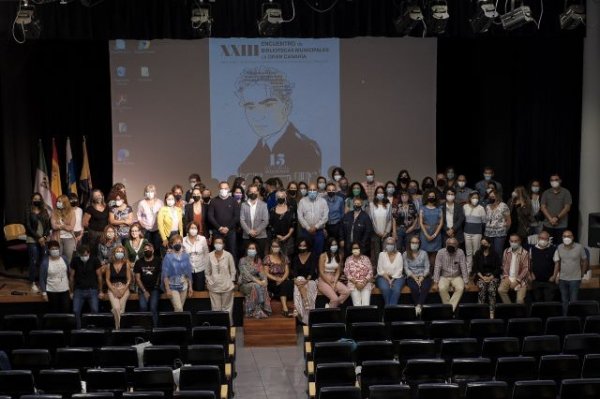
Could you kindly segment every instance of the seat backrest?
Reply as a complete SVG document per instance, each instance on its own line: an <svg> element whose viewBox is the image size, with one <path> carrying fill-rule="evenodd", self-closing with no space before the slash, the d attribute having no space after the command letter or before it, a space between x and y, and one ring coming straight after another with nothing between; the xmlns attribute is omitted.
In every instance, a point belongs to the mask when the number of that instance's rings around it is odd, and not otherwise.
<svg viewBox="0 0 600 399"><path fill-rule="evenodd" d="M188 338L188 331L185 327L177 326L175 327L158 327L153 329L151 335L150 341L155 345L183 345L187 344Z"/></svg>
<svg viewBox="0 0 600 399"><path fill-rule="evenodd" d="M462 358L475 357L479 357L481 350L476 338L453 338L451 339L442 339L440 357L447 359L452 359L458 357Z"/></svg>
<svg viewBox="0 0 600 399"><path fill-rule="evenodd" d="M133 374L133 383L134 391L153 391L172 392L174 388L173 372L171 367L144 367L140 368L135 368Z"/></svg>
<svg viewBox="0 0 600 399"><path fill-rule="evenodd" d="M194 365L215 365L222 367L226 362L225 350L222 345L190 345L187 349L187 363Z"/></svg>
<svg viewBox="0 0 600 399"><path fill-rule="evenodd" d="M181 312L160 312L158 318L158 327L182 327L186 329L192 329L192 317L191 312L187 311Z"/></svg>
<svg viewBox="0 0 600 399"><path fill-rule="evenodd" d="M48 349L17 349L12 351L11 356L12 359L11 364L14 369L35 370L40 370L49 367L51 363L51 357Z"/></svg>
<svg viewBox="0 0 600 399"><path fill-rule="evenodd" d="M481 319L485 319L490 317L490 309L488 304L482 303L460 303L457 310L457 318L463 320Z"/></svg>
<svg viewBox="0 0 600 399"><path fill-rule="evenodd" d="M376 361L366 361L362 363L361 376L360 374L361 384L361 389L364 397L368 397L370 385L388 385L397 384L401 381L402 375L401 367L398 361L394 360L380 360Z"/></svg>
<svg viewBox="0 0 600 399"><path fill-rule="evenodd" d="M559 302L536 302L532 304L530 310L530 317L538 317L544 320L550 317L562 316L563 312L562 308L562 304Z"/></svg>
<svg viewBox="0 0 600 399"><path fill-rule="evenodd" d="M369 399L411 399L411 392L410 387L406 385L395 384L393 385L371 385L369 388Z"/></svg>
<svg viewBox="0 0 600 399"><path fill-rule="evenodd" d="M492 364L491 359L478 357L480 358L454 358L451 362L451 374L453 382L461 382L466 380L470 381L479 380L491 380L493 376Z"/></svg>
<svg viewBox="0 0 600 399"><path fill-rule="evenodd" d="M414 305L409 305L398 304L396 305L386 305L384 309L383 318L385 323L389 325L390 323L395 322L413 321L417 319Z"/></svg>
<svg viewBox="0 0 600 399"><path fill-rule="evenodd" d="M29 347L34 348L45 348L53 350L57 348L66 346L66 338L64 332L61 330L31 330L28 335L28 341Z"/></svg>
<svg viewBox="0 0 600 399"><path fill-rule="evenodd" d="M556 383L551 380L532 380L530 381L516 381L514 385L513 394L513 399L556 399L557 391Z"/></svg>
<svg viewBox="0 0 600 399"><path fill-rule="evenodd" d="M453 312L452 305L448 304L426 304L422 306L421 319L425 321L442 320L449 320L453 318Z"/></svg>
<svg viewBox="0 0 600 399"><path fill-rule="evenodd" d="M401 361L405 361L410 359L421 358L431 358L436 356L436 348L435 341L431 340L402 340L397 344L398 356Z"/></svg>
<svg viewBox="0 0 600 399"><path fill-rule="evenodd" d="M44 314L42 318L42 328L50 330L52 329L61 330L65 332L69 332L74 329L76 329L77 322L74 314Z"/></svg>
<svg viewBox="0 0 600 399"><path fill-rule="evenodd" d="M229 341L229 328L222 326L201 326L192 328L192 340L194 344L216 344L227 345Z"/></svg>
<svg viewBox="0 0 600 399"><path fill-rule="evenodd" d="M585 320L584 327L584 333L600 333L600 315L595 315L593 316L587 316Z"/></svg>
<svg viewBox="0 0 600 399"><path fill-rule="evenodd" d="M518 380L532 380L537 378L538 368L534 357L523 356L521 357L500 357L497 359L495 375L495 380L505 381L511 383Z"/></svg>
<svg viewBox="0 0 600 399"><path fill-rule="evenodd" d="M593 378L585 379L566 379L562 380L560 390L560 398L594 399L600 397L600 378Z"/></svg>
<svg viewBox="0 0 600 399"><path fill-rule="evenodd" d="M512 303L510 304L500 303L496 305L494 317L498 319L503 319L507 320L513 318L527 318L528 314L526 306L523 304L518 304Z"/></svg>
<svg viewBox="0 0 600 399"><path fill-rule="evenodd" d="M356 341L364 341L387 340L387 333L384 322L357 322L351 324L351 337Z"/></svg>
<svg viewBox="0 0 600 399"><path fill-rule="evenodd" d="M472 319L469 324L469 336L477 339L481 341L485 338L492 337L501 337L505 336L506 332L506 326L504 320L500 319Z"/></svg>
<svg viewBox="0 0 600 399"><path fill-rule="evenodd" d="M17 314L13 315L6 315L4 316L2 325L4 330L22 331L25 334L32 330L38 329L39 323L37 315L33 314Z"/></svg>
<svg viewBox="0 0 600 399"><path fill-rule="evenodd" d="M466 326L464 320L433 320L430 325L430 336L432 339L455 338L461 338L466 336Z"/></svg>
<svg viewBox="0 0 600 399"><path fill-rule="evenodd" d="M6 241L20 240L24 240L26 235L26 230L24 224L9 224L4 226L4 233Z"/></svg>
<svg viewBox="0 0 600 399"><path fill-rule="evenodd" d="M77 347L87 347L98 348L104 346L106 343L106 334L105 330L99 329L81 329L77 330L72 330L70 336L70 346Z"/></svg>
<svg viewBox="0 0 600 399"><path fill-rule="evenodd" d="M570 354L576 354L582 357L586 354L591 353L600 353L600 334L595 334L569 334L565 336L564 340L563 349L563 353Z"/></svg>
<svg viewBox="0 0 600 399"><path fill-rule="evenodd" d="M41 370L39 374L36 378L36 387L44 393L59 394L67 395L68 394L81 393L82 389L81 384L81 379L79 370L71 369L57 369L55 370Z"/></svg>
<svg viewBox="0 0 600 399"><path fill-rule="evenodd" d="M341 309L337 308L317 308L315 309L311 309L309 313L309 326L313 326L314 324L333 323L345 323L345 316Z"/></svg>
<svg viewBox="0 0 600 399"><path fill-rule="evenodd" d="M345 324L341 323L325 323L321 324L314 324L311 328L310 333L312 342L331 342L336 341L344 337L346 332L346 328Z"/></svg>
<svg viewBox="0 0 600 399"><path fill-rule="evenodd" d="M541 336L528 336L524 337L522 349L521 353L526 356L539 357L543 355L553 354L557 354L561 352L560 337L557 335L543 335Z"/></svg>
<svg viewBox="0 0 600 399"><path fill-rule="evenodd" d="M115 395L111 392L94 392L92 393L76 394L72 395L71 399L113 399Z"/></svg>
<svg viewBox="0 0 600 399"><path fill-rule="evenodd" d="M14 349L19 349L24 347L24 336L22 331L0 331L0 350L4 351L8 353Z"/></svg>
<svg viewBox="0 0 600 399"><path fill-rule="evenodd" d="M506 335L508 336L521 338L525 336L538 335L543 335L543 321L539 318L528 318L525 317L521 318L514 318L508 319L507 326L507 330Z"/></svg>
<svg viewBox="0 0 600 399"><path fill-rule="evenodd" d="M577 334L582 332L581 323L579 318L574 316L558 316L554 317L550 317L546 319L545 328L545 335L557 335L563 337L568 334Z"/></svg>
<svg viewBox="0 0 600 399"><path fill-rule="evenodd" d="M600 354L586 354L584 357L581 376L583 378L600 378Z"/></svg>
<svg viewBox="0 0 600 399"><path fill-rule="evenodd" d="M319 342L314 345L313 354L313 360L315 364L326 363L353 362L353 345L349 342Z"/></svg>
<svg viewBox="0 0 600 399"><path fill-rule="evenodd" d="M122 313L120 321L120 328L142 328L146 330L150 330L154 327L153 317L151 312L131 312L127 313Z"/></svg>
<svg viewBox="0 0 600 399"><path fill-rule="evenodd" d="M567 316L575 316L584 319L588 316L600 314L600 311L598 302L594 300L582 300L568 303Z"/></svg>
<svg viewBox="0 0 600 399"><path fill-rule="evenodd" d="M420 383L435 382L443 382L449 377L449 370L448 363L442 359L409 359L403 371L404 379L411 385L416 382Z"/></svg>
<svg viewBox="0 0 600 399"><path fill-rule="evenodd" d="M113 346L129 346L137 344L141 342L147 341L148 335L147 329L139 328L122 328L118 330L112 330L110 334L110 344Z"/></svg>
<svg viewBox="0 0 600 399"><path fill-rule="evenodd" d="M181 367L179 384L180 390L186 391L187 390L206 390L214 392L218 398L220 395L220 388L221 384L220 371L217 366L207 365L197 365L193 366L185 366Z"/></svg>
<svg viewBox="0 0 600 399"><path fill-rule="evenodd" d="M579 378L580 375L581 365L578 355L570 355L562 354L560 355L545 355L540 358L539 369L539 378L543 379L559 381L565 378Z"/></svg>
<svg viewBox="0 0 600 399"><path fill-rule="evenodd" d="M510 399L510 396L507 383L503 381L486 381L484 382L471 382L467 383L466 390L466 399Z"/></svg>
<svg viewBox="0 0 600 399"><path fill-rule="evenodd" d="M376 360L392 360L395 356L393 343L390 341L362 341L357 343L355 354L357 364L361 364L365 361Z"/></svg>
<svg viewBox="0 0 600 399"><path fill-rule="evenodd" d="M155 345L144 348L143 357L144 366L148 367L155 366L160 366L175 367L176 360L180 360L182 359L180 347L177 345Z"/></svg>
<svg viewBox="0 0 600 399"><path fill-rule="evenodd" d="M82 328L89 329L98 329L111 330L115 328L114 319L113 315L109 313L89 313L81 315L81 324Z"/></svg>
<svg viewBox="0 0 600 399"><path fill-rule="evenodd" d="M138 358L136 349L128 346L119 346L117 347L112 346L108 347L103 347L97 350L99 367L127 367L132 368L138 366Z"/></svg>
<svg viewBox="0 0 600 399"><path fill-rule="evenodd" d="M394 341L399 341L403 339L426 339L429 337L425 322L421 321L395 321L391 322L390 329L390 339Z"/></svg>
<svg viewBox="0 0 600 399"><path fill-rule="evenodd" d="M196 317L195 326L220 326L230 328L230 319L229 312L225 311L214 311L200 311L196 312Z"/></svg>
<svg viewBox="0 0 600 399"><path fill-rule="evenodd" d="M18 395L34 393L34 381L32 372L29 370L0 370L0 394L12 396L18 396Z"/></svg>
<svg viewBox="0 0 600 399"><path fill-rule="evenodd" d="M495 359L501 356L513 356L519 355L520 351L519 340L515 337L491 337L483 339L482 352L482 356L491 358Z"/></svg>
<svg viewBox="0 0 600 399"><path fill-rule="evenodd" d="M379 310L377 306L373 305L368 306L348 306L346 309L346 316L345 320L346 322L347 328L351 327L354 323L373 322L379 322L380 320Z"/></svg>
<svg viewBox="0 0 600 399"><path fill-rule="evenodd" d="M319 399L361 399L361 392L360 388L351 386L344 387L324 387L320 390Z"/></svg>
<svg viewBox="0 0 600 399"><path fill-rule="evenodd" d="M127 390L128 386L127 376L125 368L101 368L97 369L89 369L86 373L86 387L88 392L123 392Z"/></svg>
<svg viewBox="0 0 600 399"><path fill-rule="evenodd" d="M356 382L356 378L355 367L353 363L345 362L341 362L339 363L333 363L317 364L315 371L315 383L317 392L317 396L321 388L327 386L354 386Z"/></svg>
<svg viewBox="0 0 600 399"><path fill-rule="evenodd" d="M55 364L57 368L75 368L82 372L86 369L95 367L95 356L93 348L58 348L55 355Z"/></svg>
<svg viewBox="0 0 600 399"><path fill-rule="evenodd" d="M458 384L432 383L425 383L423 384L419 384L418 389L418 395L419 399L437 399L441 398L448 399L460 399L460 390Z"/></svg>

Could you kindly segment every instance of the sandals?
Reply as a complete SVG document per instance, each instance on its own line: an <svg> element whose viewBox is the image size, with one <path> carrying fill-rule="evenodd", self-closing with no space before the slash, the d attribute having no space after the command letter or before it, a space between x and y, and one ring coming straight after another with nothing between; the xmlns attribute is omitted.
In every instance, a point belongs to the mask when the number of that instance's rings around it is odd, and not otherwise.
<svg viewBox="0 0 600 399"><path fill-rule="evenodd" d="M284 310L286 311L282 311L282 315L285 317L290 318L296 317L293 313L288 310Z"/></svg>

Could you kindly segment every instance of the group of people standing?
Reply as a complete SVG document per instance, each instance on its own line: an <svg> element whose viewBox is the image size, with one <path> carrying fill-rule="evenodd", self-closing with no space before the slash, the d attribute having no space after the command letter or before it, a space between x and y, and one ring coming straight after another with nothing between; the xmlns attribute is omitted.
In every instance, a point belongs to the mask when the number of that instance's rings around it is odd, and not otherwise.
<svg viewBox="0 0 600 399"><path fill-rule="evenodd" d="M488 301L493 313L497 291L504 302L510 301L509 292L515 290L518 302L523 302L528 287L534 286L536 299L550 299L552 286L558 283L564 303L575 298L587 258L582 246L573 242L572 232L566 230L571 197L556 174L550 177L550 188L540 194L540 181L533 181L528 189L516 187L507 203L503 202L501 184L495 180L492 168L485 168L482 180L469 189L464 175L456 176L452 167L420 184L403 169L395 182L379 183L372 168L365 171L365 181L349 183L342 168L333 168L331 180L320 176L316 182L290 182L285 188L278 177L264 182L257 176L248 184L240 177L231 185L221 181L217 197L201 183L199 174L189 176L190 190L176 185L160 199L153 184L146 186L135 213L128 203L125 185L116 183L106 199L99 189L92 192L90 204L82 211L75 195L59 197L50 211L36 192L25 214L32 290L41 292L53 311L69 311L69 296L73 297L73 311L79 316L86 300L92 312L98 311L98 299L109 298L117 327L130 293L138 293L140 309L157 313L160 295L164 292L177 312L183 309L186 299L196 291L208 290L213 310L232 311L235 286L244 294L246 317L263 318L271 315L271 298L280 300L283 315L306 321L319 292L329 298L327 306L338 307L350 296L354 305L369 305L372 288L377 285L387 305L398 303L403 285L409 286L418 314L432 286L438 288L442 302L457 306L464 289L471 281L479 287L479 301ZM294 311L286 305L293 297ZM40 282L34 284L38 266ZM577 262L579 275L573 268Z"/></svg>

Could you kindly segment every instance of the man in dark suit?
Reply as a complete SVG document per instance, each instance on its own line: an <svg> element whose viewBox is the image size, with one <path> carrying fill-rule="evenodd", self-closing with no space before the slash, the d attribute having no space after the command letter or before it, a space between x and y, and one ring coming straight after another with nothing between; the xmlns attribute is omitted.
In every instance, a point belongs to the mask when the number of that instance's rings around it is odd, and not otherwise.
<svg viewBox="0 0 600 399"><path fill-rule="evenodd" d="M288 119L292 109L291 93L294 86L281 71L271 67L260 66L255 68L244 69L236 84L236 93L240 100L240 104L244 109L247 121L258 138L257 144L238 168L238 175L250 180L254 175L260 175L264 178L279 177L286 183L290 181L314 181L321 173L321 152L318 143L303 134Z"/></svg>
<svg viewBox="0 0 600 399"><path fill-rule="evenodd" d="M464 246L464 229L465 217L463 205L458 204L455 202L456 192L454 188L448 188L445 190L446 196L446 201L442 206L443 226L442 230L443 234L443 239L444 241L449 238L456 238L460 245Z"/></svg>

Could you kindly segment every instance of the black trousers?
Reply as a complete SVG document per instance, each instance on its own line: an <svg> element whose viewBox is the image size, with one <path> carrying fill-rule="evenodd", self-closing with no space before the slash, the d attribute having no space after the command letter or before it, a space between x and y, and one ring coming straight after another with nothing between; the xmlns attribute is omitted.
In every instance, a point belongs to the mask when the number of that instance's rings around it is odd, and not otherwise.
<svg viewBox="0 0 600 399"><path fill-rule="evenodd" d="M62 292L47 292L48 302L48 309L49 313L70 313L70 300L69 291Z"/></svg>

